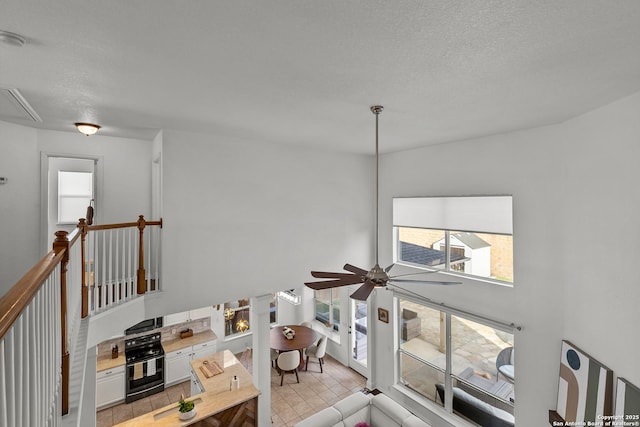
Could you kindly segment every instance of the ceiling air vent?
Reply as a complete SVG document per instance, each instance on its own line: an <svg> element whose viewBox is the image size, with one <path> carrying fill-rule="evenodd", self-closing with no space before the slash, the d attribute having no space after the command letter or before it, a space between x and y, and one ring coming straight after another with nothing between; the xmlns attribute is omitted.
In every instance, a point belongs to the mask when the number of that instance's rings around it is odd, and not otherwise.
<svg viewBox="0 0 640 427"><path fill-rule="evenodd" d="M8 121L25 120L32 122L42 122L41 118L19 91L18 89L0 88L0 92L2 95L0 97L0 118Z"/></svg>

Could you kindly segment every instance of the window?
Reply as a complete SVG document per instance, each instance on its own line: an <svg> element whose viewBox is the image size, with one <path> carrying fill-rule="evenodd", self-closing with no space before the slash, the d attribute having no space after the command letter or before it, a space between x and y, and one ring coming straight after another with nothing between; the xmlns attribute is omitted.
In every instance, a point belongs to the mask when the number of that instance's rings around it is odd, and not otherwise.
<svg viewBox="0 0 640 427"><path fill-rule="evenodd" d="M513 259L512 212L511 197L502 196L496 197L401 198L394 200L393 210L396 233L396 260L413 266L448 271L510 283L514 282Z"/></svg>
<svg viewBox="0 0 640 427"><path fill-rule="evenodd" d="M273 293L269 304L270 308L270 324L272 325L277 323L278 305L278 301L277 294Z"/></svg>
<svg viewBox="0 0 640 427"><path fill-rule="evenodd" d="M246 333L250 331L250 308L249 299L242 299L232 302L228 302L224 304L224 309L223 314L225 321L225 337Z"/></svg>
<svg viewBox="0 0 640 427"><path fill-rule="evenodd" d="M318 290L314 291L315 309L315 319L319 321L327 327L335 331L339 331L340 317L339 294L338 290L330 288L331 289Z"/></svg>
<svg viewBox="0 0 640 427"><path fill-rule="evenodd" d="M513 283L513 237L509 235L415 228L397 227L397 260L418 267L426 267L456 272L478 277L488 278L505 282Z"/></svg>
<svg viewBox="0 0 640 427"><path fill-rule="evenodd" d="M515 401L513 378L513 335L510 326L497 324L491 321L474 318L437 306L432 307L409 299L399 299L400 332L398 335L400 378L401 383L431 400L443 406L443 397L447 384L461 392L471 395L494 407L513 415L513 405ZM502 364L510 364L511 370L503 368L509 378L496 368ZM472 414L460 414L472 419Z"/></svg>
<svg viewBox="0 0 640 427"><path fill-rule="evenodd" d="M78 220L85 217L87 208L93 196L93 173L89 172L76 172L58 171L58 224L77 224Z"/></svg>

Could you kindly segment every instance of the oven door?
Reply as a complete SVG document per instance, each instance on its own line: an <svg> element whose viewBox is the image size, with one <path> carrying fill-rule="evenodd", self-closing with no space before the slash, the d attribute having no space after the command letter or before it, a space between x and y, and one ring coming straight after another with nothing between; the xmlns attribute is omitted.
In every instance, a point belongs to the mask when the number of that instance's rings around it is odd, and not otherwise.
<svg viewBox="0 0 640 427"><path fill-rule="evenodd" d="M126 403L128 403L162 391L164 390L164 355L155 358L151 358L147 360L131 363L126 365Z"/></svg>

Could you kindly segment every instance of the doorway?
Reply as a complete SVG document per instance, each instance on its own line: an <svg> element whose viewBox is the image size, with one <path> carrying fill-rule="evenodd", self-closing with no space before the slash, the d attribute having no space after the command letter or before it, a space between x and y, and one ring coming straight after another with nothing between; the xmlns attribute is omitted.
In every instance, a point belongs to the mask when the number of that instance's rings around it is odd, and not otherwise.
<svg viewBox="0 0 640 427"><path fill-rule="evenodd" d="M64 230L70 232L76 227L79 219L85 217L89 203L93 200L94 209L98 212L98 158L84 157L72 157L46 153L42 153L41 160L41 195L42 205L47 207L41 210L42 238L42 246L45 253L50 250L57 230Z"/></svg>
<svg viewBox="0 0 640 427"><path fill-rule="evenodd" d="M367 331L368 329L368 306L367 301L362 301L349 299L349 347L350 351L349 362L349 366L357 372L368 378L369 372L367 360L368 356Z"/></svg>

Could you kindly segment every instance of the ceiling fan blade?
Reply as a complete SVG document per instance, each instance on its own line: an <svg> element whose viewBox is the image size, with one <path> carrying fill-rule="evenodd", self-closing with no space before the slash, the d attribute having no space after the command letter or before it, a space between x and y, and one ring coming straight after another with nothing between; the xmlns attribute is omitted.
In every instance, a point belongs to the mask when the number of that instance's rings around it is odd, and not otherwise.
<svg viewBox="0 0 640 427"><path fill-rule="evenodd" d="M394 263L390 265L383 270L387 273L397 264Z"/></svg>
<svg viewBox="0 0 640 427"><path fill-rule="evenodd" d="M313 282L305 282L305 285L313 289L318 290L348 285L352 285L362 283L362 278L358 276L353 276L349 278L340 279L336 280L329 280Z"/></svg>
<svg viewBox="0 0 640 427"><path fill-rule="evenodd" d="M375 289L376 285L368 279L367 281L352 294L350 296L351 299L365 301L373 290Z"/></svg>
<svg viewBox="0 0 640 427"><path fill-rule="evenodd" d="M354 276L353 274L349 273L328 272L324 272L312 271L311 273L312 277L319 278L336 278L338 279L350 277Z"/></svg>
<svg viewBox="0 0 640 427"><path fill-rule="evenodd" d="M369 272L367 271L349 264L345 264L343 268L346 270L359 275L363 276L367 274Z"/></svg>
<svg viewBox="0 0 640 427"><path fill-rule="evenodd" d="M321 290L333 288L342 286L351 285L348 283L343 283L339 281L323 281L319 282L305 282L304 284L308 287L314 290Z"/></svg>
<svg viewBox="0 0 640 427"><path fill-rule="evenodd" d="M390 282L409 283L431 284L440 285L453 285L462 284L462 282L439 281L422 280L408 279L407 279L390 279Z"/></svg>

